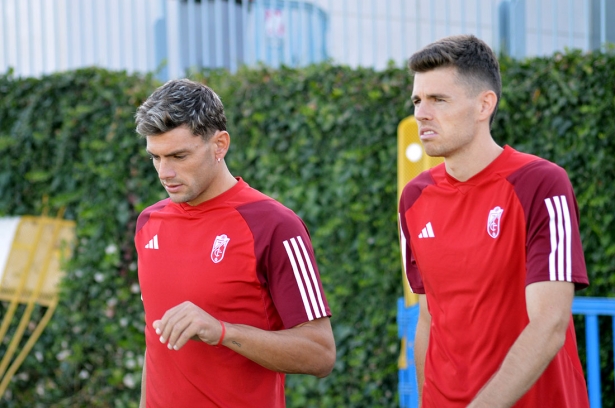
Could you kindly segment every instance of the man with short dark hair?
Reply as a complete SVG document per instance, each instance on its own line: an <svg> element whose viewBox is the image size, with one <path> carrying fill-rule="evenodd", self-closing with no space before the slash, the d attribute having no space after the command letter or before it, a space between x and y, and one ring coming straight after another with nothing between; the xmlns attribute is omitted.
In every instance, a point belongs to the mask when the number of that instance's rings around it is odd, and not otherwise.
<svg viewBox="0 0 615 408"><path fill-rule="evenodd" d="M224 161L230 142L223 106L217 95L205 85L187 80L173 80L156 90L139 108L136 115L137 132L146 138L147 149L159 178L170 197L145 209L138 218L135 239L138 256L138 269L146 320L146 354L143 372L141 407L285 407L284 373L303 373L323 377L331 372L335 359L335 345L329 320L330 312L322 287L308 231L299 217L280 203L249 187L246 182L231 175Z"/></svg>
<svg viewBox="0 0 615 408"><path fill-rule="evenodd" d="M414 80L412 97L421 140L428 155L444 157L444 163L419 175L404 188L399 205L400 237L404 267L412 292L419 294L419 315L415 343L415 358L422 408L459 407L547 407L570 408L589 407L586 386L577 351L571 308L575 289L586 288L588 281L579 231L579 213L573 190L565 171L556 165L538 157L518 152L508 146L500 147L492 138L490 129L501 94L499 65L492 49L471 34L444 38L415 53L408 61Z"/></svg>

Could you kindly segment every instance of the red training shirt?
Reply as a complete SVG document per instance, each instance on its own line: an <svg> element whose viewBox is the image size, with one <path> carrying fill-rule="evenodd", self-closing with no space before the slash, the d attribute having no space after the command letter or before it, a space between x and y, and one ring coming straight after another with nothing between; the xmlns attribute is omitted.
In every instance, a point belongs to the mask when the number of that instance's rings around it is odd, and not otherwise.
<svg viewBox="0 0 615 408"><path fill-rule="evenodd" d="M466 182L460 182L448 175L443 164L421 174L405 187L400 200L400 224L402 256L408 280L414 293L426 294L431 318L431 325L424 373L423 408L465 407L498 369L509 350L529 321L526 309L525 289L528 284L544 281L566 281L575 283L577 289L587 287L588 281L580 237L578 209L572 187L564 170L552 163L534 156L518 152L507 146L489 166ZM565 344L535 384L514 406L518 408L542 407L577 408L589 407L586 386L578 356L574 329L571 316Z"/></svg>
<svg viewBox="0 0 615 408"><path fill-rule="evenodd" d="M331 314L322 287L308 231L298 216L276 201L251 188L241 178L231 189L212 199L194 206L165 199L144 210L138 218L135 239L138 256L138 272L146 318L146 407L285 407L284 374L269 370L223 346L215 347L196 341L190 341L178 351L169 350L152 328L153 321L160 319L167 310L185 301L190 301L216 318L230 323L245 324L265 330L282 330Z"/></svg>

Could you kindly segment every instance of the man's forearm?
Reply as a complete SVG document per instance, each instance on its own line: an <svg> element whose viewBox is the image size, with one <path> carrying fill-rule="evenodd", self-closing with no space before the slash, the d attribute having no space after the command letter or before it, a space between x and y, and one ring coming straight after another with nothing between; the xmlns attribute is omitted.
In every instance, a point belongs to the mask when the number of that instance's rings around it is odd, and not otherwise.
<svg viewBox="0 0 615 408"><path fill-rule="evenodd" d="M424 372L426 353L428 347L431 319L428 309L425 295L419 295L419 316L415 335L414 352L417 381L419 402L418 400L418 406L421 407L422 403L422 394L424 383Z"/></svg>
<svg viewBox="0 0 615 408"><path fill-rule="evenodd" d="M487 384L479 393L469 408L490 407L488 408L510 407L527 392L540 376L563 345L565 337L556 336L552 333L547 333L539 327L528 325L521 334L508 353L501 367ZM544 336L549 337L546 342Z"/></svg>
<svg viewBox="0 0 615 408"><path fill-rule="evenodd" d="M141 394L139 408L145 408L146 406L146 352L144 356L144 357L142 373L141 390Z"/></svg>
<svg viewBox="0 0 615 408"><path fill-rule="evenodd" d="M309 374L319 377L325 377L330 373L335 362L336 354L335 344L331 332L329 318L322 318L287 330L277 331L265 331L250 326L226 323L226 334L222 344L230 349L267 368L276 372Z"/></svg>
<svg viewBox="0 0 615 408"><path fill-rule="evenodd" d="M504 407L510 407L524 395L538 379L566 341L566 333L570 320L570 312L574 290L574 285L569 282L540 282L529 285L526 289L526 298L529 322L512 346L499 369L491 379L476 396L474 400L468 407L473 408L487 407L491 408Z"/></svg>

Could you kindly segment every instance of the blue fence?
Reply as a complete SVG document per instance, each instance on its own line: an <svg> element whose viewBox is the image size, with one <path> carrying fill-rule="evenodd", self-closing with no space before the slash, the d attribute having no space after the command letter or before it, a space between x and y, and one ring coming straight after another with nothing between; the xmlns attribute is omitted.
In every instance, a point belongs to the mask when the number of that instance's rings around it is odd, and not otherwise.
<svg viewBox="0 0 615 408"><path fill-rule="evenodd" d="M455 34L473 34L484 40L497 51L519 58L549 54L566 48L588 50L597 49L615 40L615 25L606 23L615 19L615 0L268 0L0 0L0 74L12 68L15 76L35 76L93 65L128 72L157 72L160 79L177 78L185 75L188 70L205 68L226 68L233 72L243 65L252 66L263 63L276 68L282 64L295 67L327 60L354 67L363 66L383 69L391 62L402 67L410 55L425 45L442 37Z"/></svg>
<svg viewBox="0 0 615 408"><path fill-rule="evenodd" d="M602 298L576 297L573 302L572 309L573 314L585 316L586 357L587 363L586 367L589 398L591 408L602 408L601 393L600 360L600 352L598 316L611 316L613 320L613 347L615 351L615 298ZM404 298L399 298L397 303L398 309L397 319L398 327L398 335L400 339L406 337L405 348L407 366L399 370L399 390L400 408L418 408L418 389L416 379L413 350L414 342L414 334L418 318L418 303L409 307L405 307ZM615 356L613 363L615 368Z"/></svg>

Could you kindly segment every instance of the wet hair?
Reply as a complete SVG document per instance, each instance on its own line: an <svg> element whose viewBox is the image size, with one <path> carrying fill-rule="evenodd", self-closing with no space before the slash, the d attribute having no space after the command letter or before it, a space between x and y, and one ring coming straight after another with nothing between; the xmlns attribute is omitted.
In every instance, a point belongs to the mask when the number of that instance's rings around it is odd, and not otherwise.
<svg viewBox="0 0 615 408"><path fill-rule="evenodd" d="M191 130L193 134L208 139L217 131L226 129L226 119L222 102L216 93L210 88L203 84L186 79L179 79L169 81L154 91L148 98L137 110L135 117L137 133L144 137L162 134L184 125Z"/></svg>
<svg viewBox="0 0 615 408"><path fill-rule="evenodd" d="M490 118L490 124L492 125L501 96L501 78L498 60L495 54L487 44L473 35L459 35L446 37L428 45L418 51L409 58L408 65L411 73L424 73L438 68L455 67L458 78L472 93L476 94L487 89L492 90L497 96L496 106Z"/></svg>

